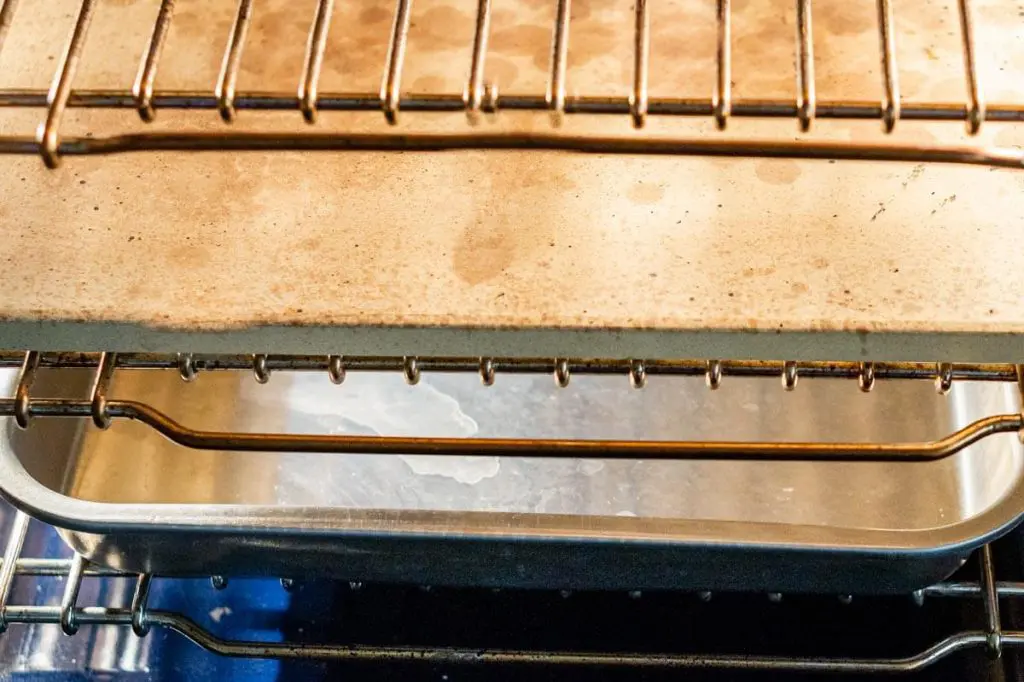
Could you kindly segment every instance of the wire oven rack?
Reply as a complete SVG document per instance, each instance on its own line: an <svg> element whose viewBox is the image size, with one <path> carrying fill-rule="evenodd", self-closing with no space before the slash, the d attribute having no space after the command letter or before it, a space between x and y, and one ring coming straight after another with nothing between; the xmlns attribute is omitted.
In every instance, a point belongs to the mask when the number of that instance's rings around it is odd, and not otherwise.
<svg viewBox="0 0 1024 682"><path fill-rule="evenodd" d="M489 649L426 646L238 640L219 637L181 611L151 609L148 600L153 582L159 576L133 574L93 565L76 553L71 559L22 557L30 517L18 511L11 525L0 569L0 633L15 624L57 624L65 635L75 635L82 626L129 626L135 635L143 638L154 628L173 631L214 654L243 658L310 659L362 662L462 665L494 665L541 664L563 666L594 666L636 668L672 668L731 669L825 673L909 673L928 668L958 652L982 649L992 658L998 658L1005 649L1024 647L1024 631L1003 629L999 601L1024 598L1024 583L996 581L992 548L987 544L977 552L980 580L943 582L911 594L918 606L927 598L979 599L985 616L979 628L952 633L911 656L887 658L807 657L774 655L609 653L605 652ZM85 578L120 578L137 581L129 608L79 605L79 593ZM12 603L12 586L16 576L48 576L66 579L59 606ZM227 578L215 575L210 582L219 590L227 585ZM281 579L282 589L294 589L293 581ZM854 598L848 595L840 596L840 604L849 604ZM713 595L703 592L700 599L707 602ZM768 595L777 602L782 596Z"/></svg>
<svg viewBox="0 0 1024 682"><path fill-rule="evenodd" d="M114 418L140 421L179 445L205 450L386 454L483 455L559 458L598 457L605 459L730 460L929 461L945 458L992 434L1019 432L1024 439L1024 413L990 415L937 440L923 443L675 441L552 439L522 438L459 438L222 432L194 430L145 402L107 399L107 392L115 370L176 369L187 383L207 371L251 371L259 384L268 384L274 371L323 372L338 385L349 371L401 371L409 385L418 383L422 371L478 372L485 387L494 384L499 373L551 373L557 385L566 387L574 374L622 374L634 388L642 389L649 375L704 376L709 389L717 389L726 376L779 376L783 390L795 390L800 378L855 378L861 391L871 391L877 380L932 380L940 393L948 392L956 380L1016 382L1024 398L1024 365L993 364L674 360L547 359L513 358L292 356L267 354L203 356L188 354L93 353L0 352L0 367L21 367L14 397L0 399L0 416L13 417L20 428L28 428L34 418L88 418L99 428L107 428ZM96 368L90 396L82 399L32 398L31 389L38 368Z"/></svg>
<svg viewBox="0 0 1024 682"><path fill-rule="evenodd" d="M0 399L0 415L11 417L24 429L36 418L87 418L103 429L114 419L139 419L172 440L188 447L239 450L456 454L513 454L517 456L691 459L695 458L920 460L943 458L992 433L1024 431L1024 414L991 415L933 443L771 443L457 439L196 432L144 403L107 399L107 387L116 372L174 370L188 383L208 372L252 372L255 381L266 385L276 372L320 372L335 383L342 383L349 371L400 371L410 385L418 382L423 372L473 372L488 386L510 373L550 373L556 384L565 388L576 374L619 375L638 391L652 375L704 376L710 390L737 376L777 377L781 390L798 390L799 380L844 379L869 392L881 381L934 381L937 392L948 392L956 381L1016 382L1024 396L1024 365L996 364L663 360L416 357L375 357L264 355L213 355L130 353L0 353L0 367L22 367L14 397ZM1024 646L1024 631L1002 629L998 600L1024 597L1024 583L996 582L990 546L978 551L981 579L977 582L945 582L915 593L914 598L945 597L981 599L986 619L980 629L952 633L913 655L896 658L857 658L774 656L727 654L664 654L526 650L235 640L221 638L183 613L150 609L146 602L155 576L130 574L89 564L80 554L69 560L22 557L29 518L19 511L12 526L0 568L0 630L17 623L57 624L69 636L85 625L129 626L140 638L153 628L172 630L213 653L237 657L446 664L522 664L766 670L774 671L894 673L919 671L963 650L983 649L996 658L1004 648ZM91 395L85 399L32 398L32 380L38 370L95 369ZM138 581L130 608L78 605L81 582L89 576L121 578ZM62 576L67 578L60 606L10 604L12 582L17 575ZM224 577L213 577L214 586L226 584Z"/></svg>
<svg viewBox="0 0 1024 682"><path fill-rule="evenodd" d="M239 92L237 85L249 28L261 6L253 0L240 0L224 47L222 65L213 91L167 91L156 88L158 69L174 14L175 0L162 0L150 35L126 36L138 41L141 59L132 89L74 90L75 76L98 0L82 0L70 35L48 90L0 88L0 109L26 107L46 110L35 137L0 135L0 153L40 154L48 167L57 167L61 156L154 150L337 150L547 149L629 154L685 154L867 159L979 164L1019 168L1024 162L1020 149L939 144L886 144L825 142L803 139L668 138L639 135L610 137L573 134L470 131L452 134L323 132L312 128L302 132L176 131L134 134L63 136L59 127L67 107L120 110L135 108L144 122L152 122L158 109L215 109L226 124L234 121L238 110L297 111L312 125L319 111L382 111L389 124L396 124L400 112L464 112L473 124L484 114L510 110L550 112L556 128L567 114L629 115L635 128L642 128L649 117L709 117L723 130L731 117L791 118L807 133L815 119L879 120L890 134L901 120L966 122L969 133L977 133L985 121L1024 121L1024 104L985 102L978 66L970 0L957 0L966 92L965 102L903 101L899 82L893 0L877 0L877 28L881 77L879 102L816 97L812 0L796 0L796 32L793 45L796 89L791 99L744 99L732 97L732 12L729 0L715 0L716 38L714 89L708 98L654 97L649 92L651 37L649 2L636 0L633 25L621 27L632 36L632 82L627 96L570 95L566 84L571 40L571 0L557 0L551 40L546 92L534 95L507 95L486 80L492 0L478 0L472 44L467 46L467 79L462 93L415 95L402 91L402 76L411 24L412 0L396 0L379 92L321 92L319 85L328 41L334 0L319 0L310 23L303 67L293 92ZM12 25L18 0L0 0L0 51Z"/></svg>

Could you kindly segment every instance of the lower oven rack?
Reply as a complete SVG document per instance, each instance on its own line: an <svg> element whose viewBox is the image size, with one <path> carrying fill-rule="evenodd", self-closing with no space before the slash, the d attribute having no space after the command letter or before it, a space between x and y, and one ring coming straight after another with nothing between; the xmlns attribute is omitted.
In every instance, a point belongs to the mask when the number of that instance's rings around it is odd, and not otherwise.
<svg viewBox="0 0 1024 682"><path fill-rule="evenodd" d="M29 353L0 353L10 397L0 401L6 436L0 453L0 489L16 507L55 526L66 543L90 562L131 572L179 576L260 574L454 586L626 590L641 589L900 594L943 580L976 549L1012 528L1023 514L1020 392L1024 366L1000 364L331 356ZM480 412L459 413L472 427L442 415L458 404L478 406ZM402 427L402 413L419 415Z"/></svg>
<svg viewBox="0 0 1024 682"><path fill-rule="evenodd" d="M0 567L0 632L19 624L57 624L66 635L75 635L81 626L129 626L137 637L145 637L153 628L173 631L214 654L241 658L329 660L358 662L463 665L509 665L598 666L620 668L677 668L822 673L910 673L929 668L958 652L984 650L991 659L999 658L1005 650L1024 647L1024 631L1003 628L999 602L1024 598L1024 583L996 580L992 545L982 546L976 553L980 568L978 581L945 581L915 592L911 596L918 605L931 598L977 599L983 605L983 620L976 629L957 631L912 655L895 658L806 657L781 655L612 653L608 652L485 649L436 646L386 646L339 643L317 643L278 641L250 641L220 638L181 611L151 609L147 603L152 582L160 576L130 573L91 565L78 553L69 559L34 558L21 556L31 519L21 511L15 514ZM130 607L87 606L77 603L82 582L89 578L120 578L137 581ZM65 580L61 602L56 607L11 602L12 584L17 576L54 577ZM227 578L216 575L210 581L219 590L227 585ZM293 580L281 579L282 589L294 589ZM840 595L839 604L849 604L853 597ZM698 595L706 601L712 598L711 592ZM770 599L778 601L783 595L769 594Z"/></svg>
<svg viewBox="0 0 1024 682"><path fill-rule="evenodd" d="M499 373L551 373L557 386L566 387L574 374L623 374L633 388L642 389L649 375L704 376L709 389L715 390L727 376L779 376L783 390L794 391L800 378L855 378L861 391L870 392L878 379L932 380L940 394L948 393L955 380L1015 382L1024 397L1024 365L887 362L833 362L682 360L405 357L285 356L263 354L196 357L189 353L167 354L118 353L74 354L27 352L23 354L0 351L0 367L22 367L14 397L0 399L0 416L13 417L20 428L28 428L33 418L89 418L99 429L108 427L112 419L139 420L179 445L201 450L348 453L358 454L501 455L520 457L689 460L714 459L800 461L932 461L949 457L975 442L995 434L1020 432L1024 438L1024 413L989 415L935 441L915 443L677 441L410 437L396 436L308 435L206 431L192 429L142 401L107 400L107 388L116 370L177 369L185 383L195 380L202 371L251 371L258 384L268 383L275 371L324 372L334 384L341 384L347 371L401 371L409 385L418 383L422 372L479 372L484 387L494 384ZM96 368L91 394L87 399L31 398L31 388L38 368Z"/></svg>

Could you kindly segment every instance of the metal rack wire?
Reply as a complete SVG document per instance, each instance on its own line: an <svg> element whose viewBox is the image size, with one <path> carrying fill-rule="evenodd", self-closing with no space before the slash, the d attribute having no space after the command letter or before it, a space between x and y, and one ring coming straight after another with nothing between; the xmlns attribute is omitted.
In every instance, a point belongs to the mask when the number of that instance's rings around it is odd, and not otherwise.
<svg viewBox="0 0 1024 682"><path fill-rule="evenodd" d="M22 354L0 351L0 367L21 367L14 397L0 399L0 416L13 417L20 428L28 428L35 418L86 418L105 430L115 418L140 421L176 443L197 450L454 455L493 455L558 458L599 457L603 459L902 461L931 461L946 458L979 440L995 434L1019 432L1024 438L1024 413L988 415L941 439L924 443L773 442L459 438L217 432L191 429L145 402L108 399L108 389L116 370L176 369L187 383L207 371L251 371L256 381L266 385L275 371L321 371L335 384L343 382L347 371L401 371L409 384L417 384L423 371L478 372L484 386L493 385L499 373L550 373L558 386L566 387L575 373L623 374L634 388L642 389L649 375L704 376L709 389L717 389L726 376L779 376L783 390L795 390L800 378L855 378L861 391L871 391L878 380L932 380L938 393L947 393L956 380L1016 382L1024 397L1024 365L928 363L709 361L493 358L453 358L242 355L197 357L190 354L47 354L32 351ZM32 398L31 389L38 368L96 368L91 393L87 399Z"/></svg>
<svg viewBox="0 0 1024 682"><path fill-rule="evenodd" d="M711 117L722 130L733 117L792 118L805 133L816 119L879 120L890 134L900 121L963 121L972 135L987 121L1024 121L1024 103L986 102L979 74L970 0L957 1L967 98L963 102L904 101L900 90L893 2L877 1L877 22L881 76L879 102L819 98L816 93L811 0L796 0L795 93L791 99L741 99L732 96L732 13L729 0L716 0L715 86L708 98L654 97L649 90L651 38L649 5L643 0L636 2L633 27L621 27L632 34L632 81L628 95L613 97L568 94L567 68L571 45L571 0L558 0L553 24L546 92L535 95L507 95L485 79L492 12L492 0L478 0L465 89L459 94L411 95L402 90L402 77L411 26L412 0L396 0L379 92L321 92L319 85L335 0L319 0L310 23L303 66L294 92L239 92L238 78L250 25L261 7L252 0L240 0L224 48L222 65L213 91L167 91L156 88L158 69L174 14L174 0L162 0L150 36L136 36L142 57L132 89L74 90L75 76L98 0L83 0L49 90L0 88L0 108L26 107L46 110L35 137L0 135L0 153L40 154L48 167L56 167L62 156L155 150L338 150L547 149L626 154L682 154L892 160L978 164L1019 168L1024 162L1021 150L933 144L873 144L781 139L661 138L638 134L615 137L551 133L498 133L479 131L451 134L321 132L237 132L148 132L139 134L63 136L59 127L68 107L121 110L135 108L144 122L152 122L160 109L215 109L227 124L235 120L238 110L297 111L312 125L320 111L381 111L389 123L396 124L400 112L463 112L472 124L484 114L512 111L550 112L556 128L568 114L629 115L634 127L642 129L649 117ZM0 1L0 50L14 18L17 0Z"/></svg>
<svg viewBox="0 0 1024 682"><path fill-rule="evenodd" d="M996 581L991 548L987 544L977 552L981 576L978 582L944 582L924 589L911 595L920 606L926 598L979 599L984 609L984 621L978 629L953 633L912 656L897 658L869 658L754 656L735 654L662 654L527 650L469 649L434 646L384 646L347 643L321 643L231 640L220 638L181 612L150 609L148 599L155 575L131 574L90 564L78 554L70 559L27 558L21 555L29 527L29 517L18 511L10 530L0 569L0 633L15 624L57 624L66 635L75 635L82 625L129 626L137 637L144 637L154 628L163 628L177 633L210 652L231 657L339 660L463 665L496 664L543 664L565 666L731 669L836 673L908 673L928 668L957 652L982 649L992 658L998 658L1005 649L1024 647L1024 631L1003 629L1000 614L1000 600L1024 598L1024 583ZM79 605L78 598L83 580L94 577L116 577L137 581L130 608ZM12 586L16 576L48 576L66 578L61 603L56 606L11 603ZM223 588L228 582L220 576L212 578L213 587ZM293 588L292 582L282 579L283 589ZM851 597L840 598L841 604L849 604ZM707 600L711 595L705 592L700 598Z"/></svg>

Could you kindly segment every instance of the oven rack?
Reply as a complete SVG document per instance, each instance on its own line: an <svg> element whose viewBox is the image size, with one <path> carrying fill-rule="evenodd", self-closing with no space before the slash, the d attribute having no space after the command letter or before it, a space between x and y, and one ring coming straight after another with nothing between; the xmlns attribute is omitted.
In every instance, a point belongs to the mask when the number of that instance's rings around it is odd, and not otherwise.
<svg viewBox="0 0 1024 682"><path fill-rule="evenodd" d="M1024 647L1024 631L1002 629L999 601L1024 598L1024 582L996 581L991 545L985 545L976 552L980 566L979 581L946 581L915 592L910 597L920 606L926 598L980 599L985 619L978 629L960 631L942 638L914 655L893 658L798 657L727 654L664 654L462 648L435 646L400 646L274 641L249 641L220 638L183 612L150 609L148 599L155 575L129 573L93 565L77 553L70 559L22 557L22 552L29 526L30 517L19 511L13 518L0 567L0 634L15 624L57 624L65 635L75 635L82 626L129 626L137 637L145 637L154 627L176 632L204 649L223 656L245 658L306 659L366 662L465 665L497 665L542 664L564 666L600 666L630 668L686 668L834 673L909 673L925 669L958 652L983 649L991 659L999 658L1005 649ZM84 579L94 577L136 580L130 608L80 605L77 598ZM10 603L15 576L42 576L64 578L65 584L59 606ZM210 578L213 588L222 589L229 581L221 575ZM281 578L282 589L295 589L294 580ZM839 604L850 604L854 596L840 595ZM710 592L698 594L704 602L714 597ZM768 594L774 602L784 597L779 594Z"/></svg>
<svg viewBox="0 0 1024 682"><path fill-rule="evenodd" d="M820 142L803 139L660 138L642 135L611 137L572 134L471 132L454 134L325 132L312 128L302 132L175 131L132 134L62 136L61 123L67 108L136 109L144 123L153 121L158 110L189 109L216 110L225 123L233 123L239 110L295 111L313 125L319 111L380 111L392 126L403 112L462 112L474 124L485 114L512 111L549 112L556 129L568 114L604 114L630 118L635 129L643 128L648 117L693 117L710 119L723 131L732 117L795 119L801 132L808 132L816 119L879 120L886 133L892 133L900 121L962 121L972 135L987 121L1024 121L1024 103L986 102L979 71L970 0L956 0L967 98L963 101L903 101L896 54L897 30L893 0L877 0L877 28L880 71L879 101L816 97L812 0L795 0L794 96L784 99L745 99L732 96L732 9L728 0L707 3L716 20L714 91L702 98L657 97L649 93L651 66L651 16L647 0L636 1L632 24L620 27L632 37L632 81L628 94L617 96L571 95L567 88L569 56L572 44L571 0L558 0L551 30L546 92L530 95L504 94L487 77L488 45L492 15L492 0L478 0L472 44L466 44L466 78L463 93L416 94L403 91L402 77L411 26L412 0L396 0L379 92L322 92L319 86L330 32L334 0L319 0L309 24L304 62L294 91L241 92L237 86L250 27L261 8L255 0L240 0L224 46L221 68L213 90L168 91L157 88L158 70L174 15L174 0L162 0L150 34L125 37L138 43L139 64L136 80L130 89L74 90L75 76L99 0L82 0L49 89L0 88L0 108L30 108L46 110L35 136L0 135L0 153L40 154L48 167L57 167L62 156L162 150L335 150L548 149L627 154L727 155L811 158L838 158L978 164L1019 168L1024 162L1020 149L907 143L887 144ZM0 50L15 19L17 0L0 0Z"/></svg>
<svg viewBox="0 0 1024 682"><path fill-rule="evenodd" d="M201 373L211 371L250 371L259 384L268 384L276 371L322 372L332 383L341 384L349 371L400 371L409 385L418 383L423 372L477 372L484 387L493 385L501 373L551 373L557 386L566 387L574 374L621 374L634 389L643 389L649 375L702 376L713 391L729 376L779 377L782 390L796 390L800 377L855 379L860 390L870 392L879 380L932 380L938 393L947 393L958 380L1015 382L1024 399L1024 365L888 362L833 362L681 360L414 357L375 357L268 355L218 355L118 353L28 353L0 352L0 367L21 367L13 397L0 399L0 416L14 417L17 426L28 429L36 418L89 418L96 427L106 429L115 418L140 421L181 446L200 450L384 454L479 455L564 458L697 460L852 461L932 461L949 457L977 441L995 434L1017 432L1024 439L1024 413L989 415L939 439L928 442L876 443L607 440L512 438L464 438L334 435L204 431L191 428L143 401L108 399L108 388L116 371L163 370L177 371L186 384L197 379ZM94 368L94 378L89 396L83 399L32 397L33 380L41 366L49 369Z"/></svg>

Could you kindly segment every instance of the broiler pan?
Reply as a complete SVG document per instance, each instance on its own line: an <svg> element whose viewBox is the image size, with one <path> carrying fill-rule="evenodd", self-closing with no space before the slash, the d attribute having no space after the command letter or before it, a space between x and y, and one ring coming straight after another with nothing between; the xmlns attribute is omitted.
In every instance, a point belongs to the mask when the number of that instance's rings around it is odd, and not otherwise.
<svg viewBox="0 0 1024 682"><path fill-rule="evenodd" d="M117 421L105 432L83 419L36 419L22 432L7 418L0 443L0 488L15 505L57 526L68 544L94 562L133 571L172 575L248 574L293 577L324 575L353 580L559 588L808 590L840 593L910 591L947 576L977 546L1011 527L1022 513L1022 446L1014 434L993 435L944 460L922 463L678 462L210 452L182 449L139 422ZM122 371L115 375L109 397L143 400L191 427L214 430L445 436L504 436L653 439L913 441L937 439L983 416L1020 410L1015 386L957 381L949 395L939 396L928 381L889 381L864 394L850 380L813 379L786 393L775 379L729 377L718 391L709 391L699 378L651 377L644 390L631 390L623 376L580 376L561 389L545 376L500 376L492 388L467 375L425 374L418 386L408 386L394 373L351 374L343 386L333 386L323 374L276 373L266 386L239 372L205 373L188 385L170 371ZM42 369L35 382L33 397L87 396L92 371ZM0 378L13 392L14 374L6 371Z"/></svg>

